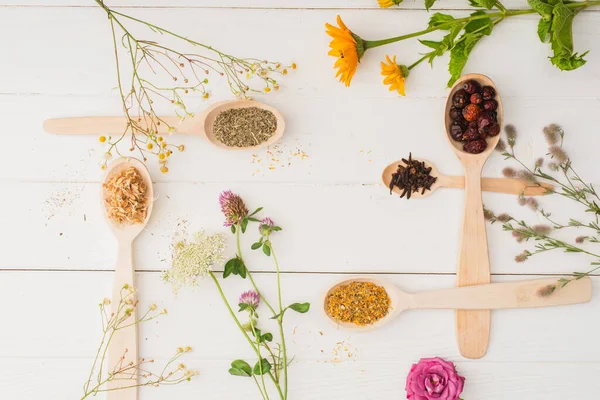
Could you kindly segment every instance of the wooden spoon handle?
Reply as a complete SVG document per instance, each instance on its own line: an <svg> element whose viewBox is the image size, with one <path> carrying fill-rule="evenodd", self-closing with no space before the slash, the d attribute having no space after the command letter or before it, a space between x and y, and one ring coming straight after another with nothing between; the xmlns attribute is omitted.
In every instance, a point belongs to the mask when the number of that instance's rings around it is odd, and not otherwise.
<svg viewBox="0 0 600 400"><path fill-rule="evenodd" d="M586 277L569 283L563 287L556 278L478 285L417 293L412 294L413 303L410 308L431 309L468 309L466 310L525 308L555 306L590 302L592 295L592 282L590 278Z"/></svg>
<svg viewBox="0 0 600 400"><path fill-rule="evenodd" d="M457 273L457 287L490 283L490 269L488 251L488 247L481 192L481 174L483 163L465 163L465 203L464 218ZM485 355L489 343L491 314L489 310L469 311L459 309L456 313L457 325L457 337L460 353L466 358L480 358Z"/></svg>
<svg viewBox="0 0 600 400"><path fill-rule="evenodd" d="M119 116L113 117L74 117L49 119L45 121L43 126L45 131L52 134L81 135L91 134L104 135L119 135L123 133L125 129L127 121L125 117ZM159 134L167 134L169 125L177 128L180 123L179 117L173 116L167 117L158 117L164 122L157 126Z"/></svg>
<svg viewBox="0 0 600 400"><path fill-rule="evenodd" d="M117 309L123 297L130 293L126 286L134 289L134 272L132 258L132 242L120 242L115 274L112 298L113 312L123 316L127 309L131 311L130 315L122 325L134 324L115 332L113 337L108 347L107 364L108 372L118 371L120 366L125 367L131 362L138 364L137 325L132 323L137 319L135 308L130 305L125 305L119 312ZM106 393L106 400L137 400L138 387L134 387L124 390L111 390ZM123 373L121 377L108 383L108 389L114 389L137 384L137 379L131 375L137 376L137 371L129 369L128 373ZM135 293L126 298L135 303Z"/></svg>
<svg viewBox="0 0 600 400"><path fill-rule="evenodd" d="M545 183L540 184L541 186L528 184L526 181L514 178L485 178L481 178L481 187L483 191L518 195L522 193L527 196L537 196L546 194L554 189L553 185ZM465 181L464 177L456 176L446 176L442 181L442 186L457 188L465 188Z"/></svg>

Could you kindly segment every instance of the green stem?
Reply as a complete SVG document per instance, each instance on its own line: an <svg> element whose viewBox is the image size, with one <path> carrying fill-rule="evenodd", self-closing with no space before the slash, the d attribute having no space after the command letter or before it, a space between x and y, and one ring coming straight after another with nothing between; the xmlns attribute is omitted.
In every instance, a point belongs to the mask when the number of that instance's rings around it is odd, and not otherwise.
<svg viewBox="0 0 600 400"><path fill-rule="evenodd" d="M425 55L415 62L406 68L408 68L408 70L411 70L418 65L423 61L429 57L430 56L429 54L425 54Z"/></svg>
<svg viewBox="0 0 600 400"><path fill-rule="evenodd" d="M213 272L209 272L210 276L214 282L223 301L230 315L252 348L260 360L262 356L259 349L255 347L254 343L245 330L233 311L230 305L225 296L221 286ZM269 372L269 376L275 385L277 389L281 399L285 399L284 398L282 391L278 383L275 378L271 372Z"/></svg>
<svg viewBox="0 0 600 400"><path fill-rule="evenodd" d="M250 271L248 269L247 274L248 278L249 278L254 289L268 308L269 308L273 315L277 315L273 308L268 301L260 291L257 286L254 280ZM240 238L241 224L237 223L235 233L236 237L237 253L238 258L243 261Z"/></svg>
<svg viewBox="0 0 600 400"><path fill-rule="evenodd" d="M287 399L288 385L288 365L286 344L284 335L283 322L283 304L282 300L281 289L280 270L277 258L274 251L271 246L271 254L273 258L275 265L276 269L277 285L278 294L279 312L279 318L277 319L280 333L282 349L283 353L283 362L284 394L284 398Z"/></svg>

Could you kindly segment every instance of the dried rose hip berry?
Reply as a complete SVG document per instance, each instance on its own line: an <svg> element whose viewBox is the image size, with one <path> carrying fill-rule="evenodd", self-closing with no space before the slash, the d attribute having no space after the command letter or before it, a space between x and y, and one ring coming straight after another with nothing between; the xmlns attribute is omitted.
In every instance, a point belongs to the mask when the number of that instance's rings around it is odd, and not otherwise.
<svg viewBox="0 0 600 400"><path fill-rule="evenodd" d="M477 129L475 128L470 127L464 132L463 137L462 136L463 141L471 141L480 139L480 135Z"/></svg>
<svg viewBox="0 0 600 400"><path fill-rule="evenodd" d="M454 107L452 109L451 107L449 114L451 119L455 121L463 121L462 110Z"/></svg>
<svg viewBox="0 0 600 400"><path fill-rule="evenodd" d="M476 130L478 126L477 121L470 121L472 122L468 122L468 127L476 128Z"/></svg>
<svg viewBox="0 0 600 400"><path fill-rule="evenodd" d="M481 94L479 93L473 93L470 97L470 102L473 104L480 104L483 102L483 98Z"/></svg>
<svg viewBox="0 0 600 400"><path fill-rule="evenodd" d="M483 152L487 148L487 144L486 140L476 140L464 144L463 149L466 152L472 154L478 154Z"/></svg>
<svg viewBox="0 0 600 400"><path fill-rule="evenodd" d="M464 108L468 103L469 97L465 90L461 89L454 94L453 99L453 106L457 108Z"/></svg>
<svg viewBox="0 0 600 400"><path fill-rule="evenodd" d="M479 131L481 131L486 128L486 127L491 125L496 124L496 119L492 112L484 111L480 113L480 114L477 121L478 123L478 127Z"/></svg>
<svg viewBox="0 0 600 400"><path fill-rule="evenodd" d="M491 100L486 100L483 102L483 106L484 110L486 110L493 111L497 109L498 105L497 101L493 99L489 99Z"/></svg>
<svg viewBox="0 0 600 400"><path fill-rule="evenodd" d="M487 135L492 136L497 136L500 132L500 127L498 124L494 124L489 126L488 126L486 130Z"/></svg>
<svg viewBox="0 0 600 400"><path fill-rule="evenodd" d="M482 95L484 100L489 100L495 97L496 93L495 89L493 87L489 86L484 86L482 89Z"/></svg>
<svg viewBox="0 0 600 400"><path fill-rule="evenodd" d="M464 83L463 88L468 94L472 94L481 90L481 86L477 81L473 80L469 80Z"/></svg>
<svg viewBox="0 0 600 400"><path fill-rule="evenodd" d="M450 128L450 135L454 140L461 141L465 130L464 126L458 122L454 121L456 122L453 122Z"/></svg>
<svg viewBox="0 0 600 400"><path fill-rule="evenodd" d="M470 122L478 120L479 117L481 113L481 109L475 104L469 104L462 110L462 114L465 120Z"/></svg>

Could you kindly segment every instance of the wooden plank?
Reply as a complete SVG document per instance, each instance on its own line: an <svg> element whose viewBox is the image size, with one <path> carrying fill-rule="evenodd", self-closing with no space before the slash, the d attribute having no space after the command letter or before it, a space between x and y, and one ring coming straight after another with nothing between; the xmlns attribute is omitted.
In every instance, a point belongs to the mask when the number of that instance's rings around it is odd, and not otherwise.
<svg viewBox="0 0 600 400"><path fill-rule="evenodd" d="M377 0L291 0L284 1L270 0L254 0L251 4L243 0L171 0L112 0L109 4L116 7L124 7L147 8L155 7L166 8L261 8L288 9L351 9L355 8L362 9L380 9ZM25 1L13 0L1 0L0 6L35 7L94 7L93 1L87 0L29 0ZM465 9L468 5L463 1L455 0L438 1L431 10ZM386 11L394 10L398 11L409 9L425 10L423 0L405 0L400 7L394 7ZM520 9L525 7L522 1L515 0L507 0L502 3L508 8Z"/></svg>
<svg viewBox="0 0 600 400"><path fill-rule="evenodd" d="M342 100L376 97L395 98L381 83L379 64L386 54L398 54L400 63L411 64L426 48L415 39L369 51L363 59L350 89L338 83L334 77L332 57L327 56L327 37L323 24L335 22L336 10L262 10L198 9L140 9L133 11L137 17L153 21L232 54L262 58L276 58L285 63L297 61L299 69L281 80L281 95L300 95L315 98L324 94ZM101 10L94 8L74 8L66 12L61 8L8 8L0 16L0 34L2 47L10 49L11 61L0 65L0 86L2 93L108 94L115 86L114 62L110 27ZM588 64L577 71L564 73L552 66L546 57L551 54L550 45L541 43L535 33L539 17L531 15L507 20L498 25L493 35L485 39L473 54L464 72L478 72L490 74L501 90L503 98L516 94L539 97L554 96L596 98L600 77L594 71L600 60L595 39L600 32L600 13L584 13L578 17L574 30L577 50L592 50L586 57ZM381 39L421 30L426 26L430 15L423 11L401 13L372 10L348 10L341 14L349 27L364 38ZM434 64L433 71L426 64L412 71L406 87L409 96L442 97L448 77L445 58ZM226 84L219 85L211 78L211 92L227 95ZM147 30L133 27L131 31L145 39L157 39ZM515 82L513 68L497 68L498 65L519 66L520 80ZM227 35L222 35L222 23L225 19L231 27ZM161 43L173 43L166 37L160 36ZM8 39L19 36L18 46ZM262 40L239 40L244 37L260 38ZM38 68L41 59L44 66L43 72ZM28 27L36 26L44 35ZM435 32L430 38L440 37Z"/></svg>
<svg viewBox="0 0 600 400"><path fill-rule="evenodd" d="M99 272L80 273L70 272L0 272L0 299L5 304L18 304L18 307L5 307L6 321L19 321L7 329L0 330L0 362L18 358L52 360L87 359L95 354L101 328L97 304L110 293L112 274ZM458 354L454 330L454 312L450 310L410 310L380 330L364 333L341 331L320 311L319 304L323 291L351 275L326 275L286 274L282 278L284 303L308 301L313 305L309 314L287 314L287 335L290 351L301 362L329 364L338 356L337 364L402 362L408 364L422 357L437 355L458 361L467 361ZM212 281L204 279L197 290L184 290L176 297L157 273L139 273L137 277L140 307L145 308L153 303L168 309L168 315L140 327L140 356L148 358L167 358L180 346L192 346L195 350L185 357L188 365L213 360L227 361L240 357L252 358L252 353L243 340L221 301ZM488 353L483 361L487 363L585 363L591 365L600 363L600 349L593 345L600 333L600 326L595 318L588 318L600 307L600 278L594 278L594 295L590 303L556 308L493 311L491 339ZM455 286L454 276L424 276L381 275L406 291L422 291ZM235 277L222 282L227 298L235 304L240 293L251 288L248 281ZM275 274L256 274L254 279L269 299L276 295ZM261 307L260 327L269 330L275 328ZM494 281L510 281L536 278L532 276L498 277ZM348 351L335 351L338 342L345 342ZM25 314L36 318L23 318Z"/></svg>
<svg viewBox="0 0 600 400"><path fill-rule="evenodd" d="M459 191L440 191L427 199L406 201L392 195L381 185L317 185L241 183L162 183L155 186L157 198L149 226L134 243L134 260L137 270L161 270L167 268L173 233L181 229L180 222L189 221L189 233L204 229L210 232L224 232L229 239L229 255L235 247L230 232L224 227L217 196L222 190L231 189L243 196L250 208L266 207L262 215L271 217L285 229L273 238L284 271L354 272L455 273L463 194ZM10 211L2 215L2 226L13 227L1 235L5 244L0 269L58 269L109 270L115 267L116 243L104 221L99 198L100 184L24 183L0 183L0 192L12 194L2 199L3 208ZM574 270L586 270L590 258L580 254L549 252L535 257L522 264L514 263L514 256L526 248L526 244L519 244L497 224L488 229L492 273L570 273ZM498 213L505 211L536 224L537 220L535 213L518 205L515 197L497 194L485 194L484 203ZM553 217L564 222L571 216L584 215L584 211L560 198L540 200L545 208L554 212ZM264 264L262 254L250 251L250 246L259 236L253 226L242 241L249 264L261 270L271 270L272 266ZM579 233L567 230L557 237L572 241Z"/></svg>
<svg viewBox="0 0 600 400"><path fill-rule="evenodd" d="M457 362L459 373L466 376L463 397L490 400L543 400L563 398L584 398L588 394L586 387L600 372L600 364L540 363L489 363L484 360L476 363ZM298 362L291 367L290 397L308 400L324 400L330 391L340 398L356 399L385 400L405 397L405 379L412 363L418 360L401 359L389 362L357 362L340 364L326 364L314 362ZM35 358L31 359L0 359L0 389L9 398L24 400L50 399L55 400L69 400L81 397L81 387L90 359L54 359L46 360ZM229 360L207 360L195 363L201 372L193 381L179 385L161 388L141 388L140 397L149 400L197 398L212 400L236 398L259 398L253 381L228 375ZM104 400L104 396L100 394L93 399Z"/></svg>

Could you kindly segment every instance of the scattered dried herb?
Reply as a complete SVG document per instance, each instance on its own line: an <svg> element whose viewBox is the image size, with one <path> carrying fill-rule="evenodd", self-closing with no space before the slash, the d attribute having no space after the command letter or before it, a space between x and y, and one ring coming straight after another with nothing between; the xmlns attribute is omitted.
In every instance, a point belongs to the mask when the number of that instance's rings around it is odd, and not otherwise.
<svg viewBox="0 0 600 400"><path fill-rule="evenodd" d="M218 114L213 125L214 134L217 140L230 147L247 147L259 145L272 137L277 128L277 120L275 116L272 112L256 107L250 107L246 108L235 108L223 111Z"/></svg>
<svg viewBox="0 0 600 400"><path fill-rule="evenodd" d="M384 317L388 314L390 306L390 299L384 288L373 283L367 282L354 281L350 283L341 285L332 290L327 296L325 305L327 314L337 321L353 323L359 325L369 325Z"/></svg>
<svg viewBox="0 0 600 400"><path fill-rule="evenodd" d="M147 198L148 192L148 188L142 176L135 167L131 166L117 173L113 174L103 186L105 194L105 204L108 218L120 224L133 224L142 223L146 219L148 204Z"/></svg>
<svg viewBox="0 0 600 400"><path fill-rule="evenodd" d="M396 172L392 174L392 177L389 188L391 194L395 186L404 191L401 194L401 198L406 195L407 199L410 199L412 193L421 191L421 194L424 194L426 190L431 190L431 186L437 181L437 177L430 175L432 168L430 167L426 167L424 162L412 159L412 154L409 154L408 160L403 158L402 161L405 164L399 164Z"/></svg>

